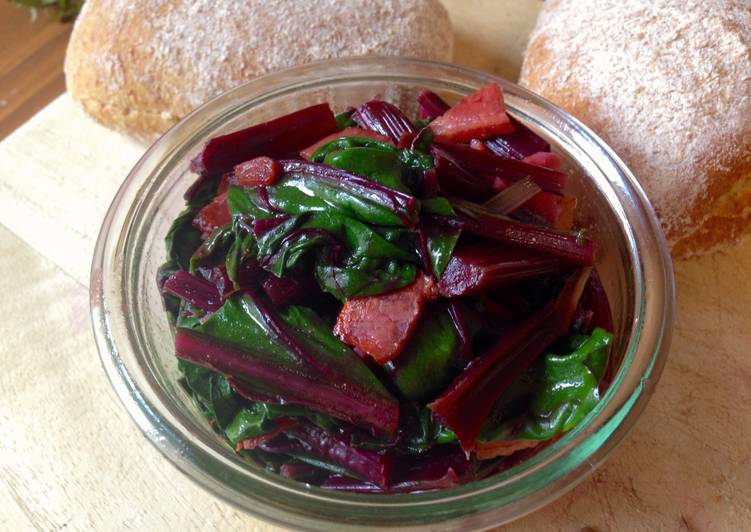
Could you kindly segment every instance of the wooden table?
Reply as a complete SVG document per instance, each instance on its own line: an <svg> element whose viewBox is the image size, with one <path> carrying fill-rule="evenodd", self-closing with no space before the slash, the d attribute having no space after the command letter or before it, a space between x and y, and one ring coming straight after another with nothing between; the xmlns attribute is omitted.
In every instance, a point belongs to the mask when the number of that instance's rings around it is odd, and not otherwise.
<svg viewBox="0 0 751 532"><path fill-rule="evenodd" d="M0 0L0 93L0 139L5 137L27 120L53 99L64 91L63 60L68 39L72 28L72 24L58 22L55 11L49 9L39 10L36 20L32 20L30 9L17 7L7 0Z"/></svg>

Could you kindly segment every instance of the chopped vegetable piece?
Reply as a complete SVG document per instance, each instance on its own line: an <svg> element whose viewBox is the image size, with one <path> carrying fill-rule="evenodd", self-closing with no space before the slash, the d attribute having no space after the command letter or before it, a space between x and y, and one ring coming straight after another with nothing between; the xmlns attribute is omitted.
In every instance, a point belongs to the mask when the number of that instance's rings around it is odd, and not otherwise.
<svg viewBox="0 0 751 532"><path fill-rule="evenodd" d="M241 162L260 156L279 158L299 151L325 136L335 132L337 128L335 118L328 104L324 103L306 108L264 123L258 124L245 129L211 139L190 166L193 171L202 175L217 175L228 171Z"/></svg>
<svg viewBox="0 0 751 532"><path fill-rule="evenodd" d="M408 118L403 114L399 108L390 103L378 100L373 100L363 104L353 113L352 117L360 127L374 131L382 135L388 136L395 144L399 142L404 133L416 134L417 130Z"/></svg>
<svg viewBox="0 0 751 532"><path fill-rule="evenodd" d="M497 214L505 215L514 211L536 196L542 189L526 178L511 185L483 204L483 207Z"/></svg>
<svg viewBox="0 0 751 532"><path fill-rule="evenodd" d="M178 270L167 279L163 285L162 289L166 292L178 297L188 302L194 306L207 312L214 312L221 306L222 298L215 285L208 281L182 270Z"/></svg>
<svg viewBox="0 0 751 532"><path fill-rule="evenodd" d="M284 417L275 421L275 428L264 434L247 438L238 442L236 446L236 450L253 450L263 443L271 440L278 435L297 425L297 422L290 418Z"/></svg>
<svg viewBox="0 0 751 532"><path fill-rule="evenodd" d="M454 163L450 157L446 157L439 151L433 148L432 151L436 161L435 171L440 190L445 194L470 200L483 202L489 199L493 194L493 180L484 177L468 171Z"/></svg>
<svg viewBox="0 0 751 532"><path fill-rule="evenodd" d="M418 401L436 396L452 379L463 365L459 358L461 346L453 321L445 305L434 304L426 308L413 334L396 362L393 374L394 383L402 396L411 401Z"/></svg>
<svg viewBox="0 0 751 532"><path fill-rule="evenodd" d="M611 309L606 292L598 272L595 267L585 287L582 297L582 307L593 312L592 327L598 327L608 331L614 331L614 324Z"/></svg>
<svg viewBox="0 0 751 532"><path fill-rule="evenodd" d="M281 175L281 169L279 165L275 160L265 156L260 156L235 166L233 175L229 180L231 184L242 186L274 185Z"/></svg>
<svg viewBox="0 0 751 532"><path fill-rule="evenodd" d="M573 227L575 210L577 202L575 197L547 191L541 190L530 198L520 206L534 215L539 216L544 224L559 230L568 230ZM514 183L497 177L494 188L501 190L500 194L513 187L521 182Z"/></svg>
<svg viewBox="0 0 751 532"><path fill-rule="evenodd" d="M265 236L269 232L290 220L290 216L286 215L284 215L271 218L254 219L252 227L253 234L259 239Z"/></svg>
<svg viewBox="0 0 751 532"><path fill-rule="evenodd" d="M476 457L480 460L486 460L501 456L509 456L519 451L536 447L541 442L534 440L502 440L500 441L484 442L478 441L475 448Z"/></svg>
<svg viewBox="0 0 751 532"><path fill-rule="evenodd" d="M287 434L301 441L310 453L320 458L342 467L358 476L379 486L384 488L389 485L393 467L393 460L390 455L353 447L347 442L314 425L308 424L302 424L287 431Z"/></svg>
<svg viewBox="0 0 751 532"><path fill-rule="evenodd" d="M471 470L472 462L465 457L455 446L450 449L442 449L434 451L416 459L411 463L396 463L394 469L394 477L391 485L388 489L366 482L341 475L333 474L322 484L324 488L337 491L344 491L362 493L410 493L431 491L450 488L460 485L473 477Z"/></svg>
<svg viewBox="0 0 751 532"><path fill-rule="evenodd" d="M379 364L383 364L399 356L413 332L427 300L434 299L434 283L428 276L419 276L411 285L396 291L376 296L348 299L343 306L336 321L334 333L346 343L369 355Z"/></svg>
<svg viewBox="0 0 751 532"><path fill-rule="evenodd" d="M456 214L448 202L443 198L436 198L444 201L449 210L442 214L425 218L418 227L419 246L418 251L424 263L424 270L435 279L439 279L445 270L461 234L461 227L444 223L446 217L455 218ZM428 204L433 199L423 203L423 209L429 209Z"/></svg>
<svg viewBox="0 0 751 532"><path fill-rule="evenodd" d="M447 306L448 311L457 333L457 338L459 343L458 350L461 360L465 365L474 357L472 349L472 341L471 332L467 322L462 304L456 300L450 300Z"/></svg>
<svg viewBox="0 0 751 532"><path fill-rule="evenodd" d="M432 122L429 127L435 134L435 141L468 142L473 139L485 139L494 135L513 132L514 128L506 112L501 87L495 83L491 83L463 99Z"/></svg>
<svg viewBox="0 0 751 532"><path fill-rule="evenodd" d="M201 267L197 268L197 273L212 284L216 289L222 299L232 290L232 283L228 276L225 265L224 264L212 267Z"/></svg>
<svg viewBox="0 0 751 532"><path fill-rule="evenodd" d="M519 121L511 118L514 130L515 131L487 139L484 144L488 149L497 155L507 158L520 160L539 152L550 152L550 146L548 143Z"/></svg>
<svg viewBox="0 0 751 532"><path fill-rule="evenodd" d="M424 90L418 95L417 100L420 106L420 118L426 119L424 118L434 119L444 114L450 107L442 98L432 91L428 90Z"/></svg>
<svg viewBox="0 0 751 532"><path fill-rule="evenodd" d="M436 401L428 405L437 417L456 433L463 449L468 453L474 450L477 437L484 422L496 402L511 385L552 343L567 332L577 304L589 275L591 268L582 268L570 278L557 300L547 305L523 322L514 330L504 336L484 355L472 361L464 371Z"/></svg>
<svg viewBox="0 0 751 532"><path fill-rule="evenodd" d="M321 147L337 139L345 137L351 137L368 139L382 142L388 144L392 144L391 139L387 136L368 129L364 129L359 127L348 127L340 131L331 134L317 141L300 152L300 155L305 159L311 160L314 153Z"/></svg>
<svg viewBox="0 0 751 532"><path fill-rule="evenodd" d="M477 448L479 456L494 457L510 450L533 446L570 430L586 416L600 400L600 391L598 387L604 372L613 335L597 327L589 337L575 337L573 349L566 355L550 353L545 356L528 371L524 384L515 391L511 389L501 397L483 426ZM513 401L523 404L519 414L509 416ZM526 390L530 398L513 397L520 390Z"/></svg>
<svg viewBox="0 0 751 532"><path fill-rule="evenodd" d="M567 266L567 262L555 256L532 251L490 244L471 244L456 249L445 271L438 284L438 290L443 297L459 297L476 294L526 279L560 271Z"/></svg>
<svg viewBox="0 0 751 532"><path fill-rule="evenodd" d="M277 308L284 308L290 304L298 302L301 300L314 289L314 281L309 277L279 277L272 274L266 276L265 280L262 282L262 286L271 303Z"/></svg>
<svg viewBox="0 0 751 532"><path fill-rule="evenodd" d="M360 147L354 147L344 150L331 152L324 158L324 163L334 168L348 171L361 176L367 176L374 181L380 184L407 194L411 193L403 182L403 166L397 154L391 151L380 150L376 148Z"/></svg>
<svg viewBox="0 0 751 532"><path fill-rule="evenodd" d="M419 203L414 197L352 173L332 168L323 164L294 160L280 160L287 185L305 187L331 206L360 217L365 221L382 225L404 225L411 227L415 225L419 212Z"/></svg>
<svg viewBox="0 0 751 532"><path fill-rule="evenodd" d="M564 173L521 161L500 157L494 154L476 150L460 144L444 142L436 142L431 149L434 156L444 158L468 172L474 172L485 176L498 177L512 181L516 181L526 178L530 179L544 190L560 193L565 185L566 177Z"/></svg>
<svg viewBox="0 0 751 532"><path fill-rule="evenodd" d="M479 210L466 204L459 206L455 201L454 206L459 212L459 217L463 224L465 232L532 250L550 254L573 263L589 266L593 265L595 253L595 245L593 241L580 235L559 232L518 222L504 217L483 213Z"/></svg>
<svg viewBox="0 0 751 532"><path fill-rule="evenodd" d="M268 314L261 311L254 300L247 293L230 299L204 323L192 329L178 328L176 336L176 352L178 357L221 373L238 377L251 389L258 389L263 398L278 398L274 402L296 404L369 428L393 434L398 424L398 403L353 352L338 340L308 312L296 307L289 307L282 325L298 345L308 353L304 357L282 340L267 320ZM315 367L308 364L308 360L316 360ZM324 374L318 369L322 367L328 368Z"/></svg>
<svg viewBox="0 0 751 532"><path fill-rule="evenodd" d="M349 127L354 127L357 125L351 117L351 116L355 109L351 107L349 109L334 116L337 126L338 130L342 131Z"/></svg>

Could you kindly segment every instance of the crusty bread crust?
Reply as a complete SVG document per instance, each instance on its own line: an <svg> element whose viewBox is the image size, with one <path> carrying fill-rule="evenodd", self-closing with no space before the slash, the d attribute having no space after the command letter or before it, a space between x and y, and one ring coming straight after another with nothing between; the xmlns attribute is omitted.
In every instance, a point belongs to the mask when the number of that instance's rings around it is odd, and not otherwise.
<svg viewBox="0 0 751 532"><path fill-rule="evenodd" d="M222 92L260 75L286 67L318 60L361 55L396 55L437 60L450 60L453 49L453 36L447 12L438 0L310 0L303 1L278 0L158 0L142 3L125 0L87 0L73 30L66 57L65 70L68 90L89 114L108 127L120 130L147 141L151 140L199 105Z"/></svg>
<svg viewBox="0 0 751 532"><path fill-rule="evenodd" d="M644 187L659 215L675 258L715 251L737 240L751 229L751 10L745 0L632 0L562 0L547 2L527 48L520 82L575 115L605 139L629 166Z"/></svg>

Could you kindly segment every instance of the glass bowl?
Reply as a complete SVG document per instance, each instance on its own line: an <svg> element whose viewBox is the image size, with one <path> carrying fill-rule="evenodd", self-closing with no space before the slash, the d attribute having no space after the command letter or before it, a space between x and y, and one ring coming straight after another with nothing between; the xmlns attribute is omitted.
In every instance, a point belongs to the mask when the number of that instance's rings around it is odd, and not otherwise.
<svg viewBox="0 0 751 532"><path fill-rule="evenodd" d="M326 62L298 67L262 77L217 97L182 120L150 148L124 181L104 220L93 258L90 289L93 328L104 369L125 407L146 436L179 469L210 492L260 518L299 529L333 530L374 527L441 530L485 528L515 519L562 495L601 464L634 424L656 386L668 352L674 320L674 284L670 258L658 220L638 183L617 156L585 126L548 102L518 86L491 75L446 64L394 58L368 58ZM164 237L170 224L183 207L183 193L194 179L188 163L208 139L312 104L329 101L336 112L378 96L414 112L417 91L430 88L451 102L490 82L497 82L504 88L508 111L548 140L574 175L569 181L569 191L580 199L578 223L586 227L599 244L597 265L612 304L615 324L614 356L620 363L611 386L599 404L578 426L533 457L493 477L453 489L423 494L365 495L336 493L290 481L241 459L212 429L179 384L172 333L155 283L157 268L165 259Z"/></svg>

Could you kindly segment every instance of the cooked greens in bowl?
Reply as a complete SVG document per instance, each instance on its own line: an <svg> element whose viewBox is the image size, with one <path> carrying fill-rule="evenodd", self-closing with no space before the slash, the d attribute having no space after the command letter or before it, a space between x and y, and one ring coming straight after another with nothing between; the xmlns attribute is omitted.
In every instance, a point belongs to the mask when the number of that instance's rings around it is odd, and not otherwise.
<svg viewBox="0 0 751 532"><path fill-rule="evenodd" d="M175 344L183 383L214 427L242 455L286 477L330 489L371 493L394 493L443 489L486 478L516 462L518 452L531 450L573 428L600 401L614 326L609 303L594 267L596 243L574 227L576 198L563 192L569 177L559 170L561 162L542 138L506 114L501 88L493 82L451 107L430 90L419 94L421 118L413 120L388 101L372 100L336 116L325 102L209 140L192 165L199 177L186 194L187 207L175 220L166 237L168 260L161 268L158 281L171 319L176 324Z"/></svg>
<svg viewBox="0 0 751 532"><path fill-rule="evenodd" d="M655 387L669 347L674 313L671 266L657 219L634 178L612 152L586 128L559 109L519 87L486 74L449 65L411 60L370 58L345 60L300 67L260 78L223 95L189 115L152 146L133 169L113 201L102 226L92 266L91 289L92 320L102 363L114 388L140 429L173 464L203 487L252 514L294 528L330 530L392 526L403 529L474 529L500 524L531 511L568 490L604 460L634 424ZM207 422L206 409L188 389L175 357L175 325L165 315L162 286L154 281L166 260L165 236L186 205L185 195L202 169L196 157L211 140L326 102L336 111L345 111L375 99L397 105L419 130L417 96L428 89L452 104L494 81L502 88L508 115L550 145L555 159L545 156L527 162L559 161L567 179L561 195L576 198L574 226L585 232L562 232L596 244L595 269L611 304L612 328L598 324L612 335L607 366L597 402L580 420L575 415L563 432L551 425L558 435L535 448L479 462L499 461L498 473L477 471L476 480L444 489L426 489L409 493L361 493L340 491L288 479L254 458L240 456L222 428ZM433 441L433 449L457 449L457 444L444 440L463 436L429 409L414 411L415 445ZM290 305L312 308L332 332L340 300L322 290L316 278L317 289L333 304L329 314L302 299ZM558 369L574 351L563 349L542 353L535 364L557 354L544 368L545 375ZM478 297L449 295L425 304L443 331L447 313L434 312L432 305ZM472 242L461 242L462 254L454 250L444 272L449 271L451 259L482 259ZM290 477L311 465L279 454ZM452 157L462 156L466 141L438 140ZM375 375L393 398L405 403L407 395L391 386L392 377ZM427 396L408 401L431 405L453 381L447 381ZM469 218L469 213L457 208L464 186L447 196L457 217ZM366 482L342 469L339 481L351 486ZM385 367L364 353L364 364L373 374ZM264 433L277 414L257 412ZM478 438L506 441L511 433L481 433ZM373 432L349 421L336 421L341 428L346 423L370 438ZM404 263L418 270L425 271L425 261L420 257ZM511 221L540 226L538 218L517 218ZM513 148L484 141L490 152ZM221 381L211 384L214 395L227 389ZM419 224L426 193L413 191L420 203ZM406 375L404 390L421 382ZM584 363L593 377L598 376L597 364ZM272 403L243 397L244 405ZM260 298L269 298L263 284L255 290ZM247 440L253 437L239 429L233 437ZM316 262L317 251L309 251L304 260ZM274 160L289 158L290 154L271 154ZM290 310L271 308L281 318ZM398 150L412 147L390 140ZM371 482L366 485L372 491L384 489ZM469 236L465 220L460 239ZM412 414L400 412L400 424ZM199 230L195 246L204 244ZM164 281L174 272L162 270ZM482 208L500 208L496 201ZM524 196L526 184L515 189ZM585 393L579 401L593 402ZM320 164L297 157L298 162ZM189 262L193 249L184 252Z"/></svg>

